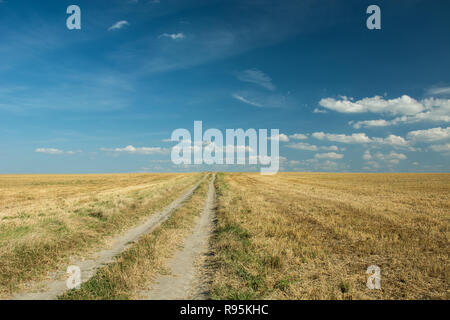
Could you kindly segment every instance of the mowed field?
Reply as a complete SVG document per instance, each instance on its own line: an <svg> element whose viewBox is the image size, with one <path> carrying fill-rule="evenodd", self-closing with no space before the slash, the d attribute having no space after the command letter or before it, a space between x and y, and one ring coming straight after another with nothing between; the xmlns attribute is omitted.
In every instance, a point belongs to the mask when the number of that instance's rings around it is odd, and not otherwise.
<svg viewBox="0 0 450 320"><path fill-rule="evenodd" d="M450 174L341 174L319 173L282 173L272 176L263 176L258 173L222 173L216 174L194 173L188 174L51 175L0 175L0 297L9 298L15 292L36 289L33 284L64 270L74 256L87 256L110 245L113 239L169 205L189 189L197 186L188 199L174 208L167 220L116 255L115 260L101 268L77 290L65 291L58 299L143 299L156 296L151 291L152 284L163 275L170 274L168 263L183 248L185 240L193 231L211 191L215 192L214 203L215 228L209 238L209 254L203 259L196 279L209 284L208 294L211 299L450 299L449 235L450 209ZM381 290L370 290L366 287L367 269L372 264L381 268Z"/></svg>
<svg viewBox="0 0 450 320"><path fill-rule="evenodd" d="M109 238L137 224L145 217L165 207L198 181L202 174L117 174L115 175L0 175L0 296L9 294L24 287L30 280L37 281L46 277L49 273L58 271L61 266L67 265L72 254L82 255L108 244Z"/></svg>
<svg viewBox="0 0 450 320"><path fill-rule="evenodd" d="M263 176L256 174L231 173L219 176L216 182L218 194L218 226L215 243L217 270L214 280L212 292L214 298L263 299L450 299L449 233L450 211L450 174L338 174L316 173L283 173L272 176ZM381 290L370 290L366 287L367 269L371 264L381 267Z"/></svg>

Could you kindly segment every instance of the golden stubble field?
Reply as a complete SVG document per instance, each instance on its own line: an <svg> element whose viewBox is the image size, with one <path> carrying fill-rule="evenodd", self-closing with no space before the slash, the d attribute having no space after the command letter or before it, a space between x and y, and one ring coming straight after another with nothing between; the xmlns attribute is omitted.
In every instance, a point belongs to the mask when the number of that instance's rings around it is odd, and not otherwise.
<svg viewBox="0 0 450 320"><path fill-rule="evenodd" d="M16 290L23 289L23 285L31 281L38 281L67 263L71 255L82 255L94 249L108 244L108 238L139 223L143 218L165 207L198 181L202 174L116 174L112 175L0 175L0 296L5 296Z"/></svg>
<svg viewBox="0 0 450 320"><path fill-rule="evenodd" d="M262 176L257 173L219 173L215 182L217 226L211 242L213 254L209 263L212 299L450 299L449 270L450 174L340 174L318 173L280 173L274 176ZM27 290L30 281L39 281L66 265L73 255L82 256L107 245L112 237L140 223L144 218L168 205L196 183L204 174L189 174L50 175L0 175L0 298L19 290ZM204 202L206 182L162 227L147 236L117 258L116 262L104 268L78 292L69 292L64 299L101 299L134 298L139 287L164 268L164 262L182 243ZM366 287L367 267L375 264L381 268L381 290L370 290Z"/></svg>
<svg viewBox="0 0 450 320"><path fill-rule="evenodd" d="M227 299L450 299L449 233L450 210L450 174L338 174L316 173L282 173L272 176L242 173L220 174L216 182L218 194L218 227L214 245L216 254L214 259L218 269L214 278L212 292L214 298ZM367 269L371 264L381 267L381 290L370 290L366 287Z"/></svg>

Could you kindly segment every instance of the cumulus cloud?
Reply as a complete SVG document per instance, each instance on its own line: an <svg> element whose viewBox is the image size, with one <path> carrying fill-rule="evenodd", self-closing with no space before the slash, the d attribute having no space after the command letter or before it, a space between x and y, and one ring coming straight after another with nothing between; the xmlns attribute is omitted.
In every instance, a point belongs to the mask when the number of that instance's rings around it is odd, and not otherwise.
<svg viewBox="0 0 450 320"><path fill-rule="evenodd" d="M137 148L131 145L129 145L123 148L101 148L100 150L109 152L120 153L137 154L144 155L165 154L168 152L168 149L159 147L143 147Z"/></svg>
<svg viewBox="0 0 450 320"><path fill-rule="evenodd" d="M274 140L272 139L279 138L277 139L281 142L289 142L289 137L285 134L279 134L278 136L270 137L269 140Z"/></svg>
<svg viewBox="0 0 450 320"><path fill-rule="evenodd" d="M165 37L169 38L173 40L180 40L185 38L185 35L182 33L171 33L173 34L168 33L164 33L160 35L159 38L161 38Z"/></svg>
<svg viewBox="0 0 450 320"><path fill-rule="evenodd" d="M397 153L393 151L392 152L388 154L384 154L380 152L379 152L374 155L375 158L382 160L390 160L394 159L399 160L406 160L407 158L407 156L401 153Z"/></svg>
<svg viewBox="0 0 450 320"><path fill-rule="evenodd" d="M395 146L400 147L404 147L409 146L409 142L402 137L398 136L392 134L385 138L381 138L377 137L372 138L368 137L365 133L354 133L350 135L340 134L333 134L321 132L316 132L311 135L318 140L325 140L342 143L349 144L375 144Z"/></svg>
<svg viewBox="0 0 450 320"><path fill-rule="evenodd" d="M450 143L446 143L448 144L435 145L431 145L430 148L432 150L436 152L441 152L450 153Z"/></svg>
<svg viewBox="0 0 450 320"><path fill-rule="evenodd" d="M293 134L289 136L289 138L297 140L303 140L308 139L307 135L298 133L297 134Z"/></svg>
<svg viewBox="0 0 450 320"><path fill-rule="evenodd" d="M448 139L450 138L450 127L445 128L437 127L438 128L434 128L425 130L420 130L412 131L407 134L407 137L412 140L422 142L432 142L441 140Z"/></svg>
<svg viewBox="0 0 450 320"><path fill-rule="evenodd" d="M343 154L339 154L334 152L328 152L330 153L325 153L315 154L315 158L320 159L341 159L345 156Z"/></svg>
<svg viewBox="0 0 450 320"><path fill-rule="evenodd" d="M324 98L319 101L319 105L325 108L343 113L362 113L366 112L391 114L396 115L411 115L416 114L424 110L424 106L414 99L406 95L404 95L398 98L385 100L382 96L376 96L355 101L344 96L339 100L332 98Z"/></svg>
<svg viewBox="0 0 450 320"><path fill-rule="evenodd" d="M362 157L363 160L371 160L372 158L372 156L369 150L366 150Z"/></svg>
<svg viewBox="0 0 450 320"><path fill-rule="evenodd" d="M352 135L338 134L332 134L321 132L316 132L312 134L312 138L313 137L319 140L326 140L343 143L351 144L370 143L372 140L364 133L353 133Z"/></svg>
<svg viewBox="0 0 450 320"><path fill-rule="evenodd" d="M300 143L296 143L290 144L288 146L289 148L301 150L316 151L318 150L318 147L316 145L312 145L307 143L303 143L299 142Z"/></svg>
<svg viewBox="0 0 450 320"><path fill-rule="evenodd" d="M323 150L330 151L339 151L339 149L338 147L334 145L328 146L320 146L312 145L308 143L299 142L297 143L292 143L286 146L292 149L302 150L313 151Z"/></svg>
<svg viewBox="0 0 450 320"><path fill-rule="evenodd" d="M385 138L378 138L376 137L371 140L375 143L377 143L383 145L395 146L400 147L406 147L410 145L410 143L402 137L400 137L392 134Z"/></svg>
<svg viewBox="0 0 450 320"><path fill-rule="evenodd" d="M274 84L272 83L272 79L262 71L255 69L248 69L250 70L245 70L237 74L237 78L242 81L251 83L256 84L262 87L271 91L274 91L276 88Z"/></svg>
<svg viewBox="0 0 450 320"><path fill-rule="evenodd" d="M401 115L390 120L381 119L375 120L370 120L360 121L356 122L352 121L349 124L358 129L362 127L372 127L389 126L401 124L409 124L421 122L450 122L450 99L427 98L420 101L423 110L414 114L407 114Z"/></svg>
<svg viewBox="0 0 450 320"><path fill-rule="evenodd" d="M353 127L357 129L359 129L362 127L381 127L388 126L389 124L389 122L383 119L378 119L380 120L369 120L354 122L355 121L350 121L349 124L352 125L353 123Z"/></svg>
<svg viewBox="0 0 450 320"><path fill-rule="evenodd" d="M129 25L129 22L125 20L121 20L123 21L119 21L114 24L110 27L107 29L110 31L114 30L118 30L124 28L124 27Z"/></svg>
<svg viewBox="0 0 450 320"><path fill-rule="evenodd" d="M378 169L379 165L377 161L373 161L376 160L383 161L389 164L397 164L402 160L406 160L407 156L401 153L398 153L393 151L387 154L384 154L380 152L375 153L373 156L368 149L367 149L363 155L363 160L367 161L367 164L372 166L373 167Z"/></svg>
<svg viewBox="0 0 450 320"><path fill-rule="evenodd" d="M38 148L34 150L37 153L42 153L54 155L62 155L66 154L67 155L72 155L80 151L66 151L54 148Z"/></svg>

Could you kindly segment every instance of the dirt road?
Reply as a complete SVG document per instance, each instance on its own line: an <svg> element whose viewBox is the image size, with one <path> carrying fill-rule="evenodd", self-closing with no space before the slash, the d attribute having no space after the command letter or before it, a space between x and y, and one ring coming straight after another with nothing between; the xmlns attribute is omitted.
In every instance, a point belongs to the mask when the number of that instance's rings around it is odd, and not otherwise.
<svg viewBox="0 0 450 320"><path fill-rule="evenodd" d="M88 260L74 260L71 264L80 268L81 272L81 283L85 282L91 278L97 271L100 267L113 261L114 257L128 248L133 243L139 239L143 235L150 232L170 217L175 210L183 204L201 183L205 180L207 176L205 176L185 193L160 212L153 214L142 224L128 230L125 234L117 236L112 239L112 245L107 249L94 253ZM61 270L53 277L38 283L30 284L31 289L27 292L17 293L12 296L12 299L19 300L50 300L55 299L62 294L68 289L66 284L67 276L67 267Z"/></svg>
<svg viewBox="0 0 450 320"><path fill-rule="evenodd" d="M159 276L149 290L141 293L142 299L157 300L209 299L208 286L207 266L205 266L205 259L209 251L209 238L213 230L214 208L215 202L214 177L210 180L208 195L202 212L196 224L192 233L186 238L183 249L176 253L174 257L169 261L168 266L171 271L171 275L163 275Z"/></svg>

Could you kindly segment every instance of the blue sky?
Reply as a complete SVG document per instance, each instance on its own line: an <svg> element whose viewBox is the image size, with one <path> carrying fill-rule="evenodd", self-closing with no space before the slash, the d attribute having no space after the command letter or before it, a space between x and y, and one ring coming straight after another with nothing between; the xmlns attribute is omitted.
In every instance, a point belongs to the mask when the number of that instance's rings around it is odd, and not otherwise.
<svg viewBox="0 0 450 320"><path fill-rule="evenodd" d="M202 120L204 129L211 128L278 128L281 133L280 149L282 171L408 172L450 172L450 40L450 4L446 1L282 1L150 0L42 1L2 0L0 8L0 173L81 173L207 170L207 166L181 168L170 163L171 132L179 127L193 130L193 120ZM366 7L375 3L381 7L382 30L366 29ZM66 8L72 4L81 6L82 30L68 30ZM222 170L250 170L254 168L227 167Z"/></svg>

